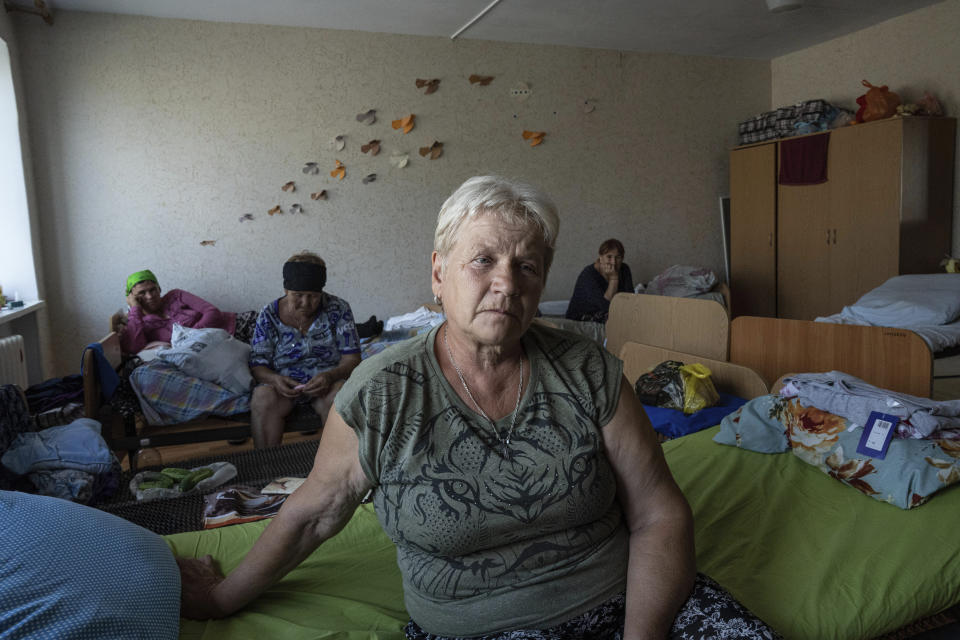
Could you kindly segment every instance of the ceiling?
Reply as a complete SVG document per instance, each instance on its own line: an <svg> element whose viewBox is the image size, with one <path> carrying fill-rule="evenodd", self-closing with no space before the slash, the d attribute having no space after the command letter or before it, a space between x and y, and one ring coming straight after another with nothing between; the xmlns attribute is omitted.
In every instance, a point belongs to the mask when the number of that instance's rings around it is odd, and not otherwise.
<svg viewBox="0 0 960 640"><path fill-rule="evenodd" d="M60 9L211 21L309 27L428 36L450 37L492 4L489 12L460 34L458 38L692 55L768 59L808 47L933 4L943 0L806 0L802 9L774 14L768 11L764 0L45 0L55 16ZM33 6L31 0L7 0L22 6Z"/></svg>

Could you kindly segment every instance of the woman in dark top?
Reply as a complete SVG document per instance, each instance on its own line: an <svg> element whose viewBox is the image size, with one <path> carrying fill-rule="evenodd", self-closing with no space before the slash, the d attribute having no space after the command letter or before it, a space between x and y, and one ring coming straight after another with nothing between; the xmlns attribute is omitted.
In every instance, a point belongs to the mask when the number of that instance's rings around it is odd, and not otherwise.
<svg viewBox="0 0 960 640"><path fill-rule="evenodd" d="M615 294L619 292L632 293L634 286L630 269L623 261L625 251L622 242L612 238L603 242L599 249L598 256L594 263L585 267L578 277L566 314L566 319L583 320L605 323L608 316L610 302Z"/></svg>

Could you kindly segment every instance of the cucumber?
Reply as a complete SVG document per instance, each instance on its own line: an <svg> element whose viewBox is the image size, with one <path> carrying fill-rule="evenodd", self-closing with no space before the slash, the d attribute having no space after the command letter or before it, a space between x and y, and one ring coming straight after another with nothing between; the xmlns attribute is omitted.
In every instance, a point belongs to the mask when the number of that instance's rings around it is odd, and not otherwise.
<svg viewBox="0 0 960 640"><path fill-rule="evenodd" d="M172 488L174 484L173 479L166 476L161 475L158 477L154 477L153 479L145 481L141 481L137 487L142 490L153 488Z"/></svg>
<svg viewBox="0 0 960 640"><path fill-rule="evenodd" d="M164 468L160 473L165 476L169 476L173 481L178 482L182 480L192 472L187 469L172 467L168 468Z"/></svg>
<svg viewBox="0 0 960 640"><path fill-rule="evenodd" d="M213 474L213 470L209 468L202 468L192 472L180 481L179 488L181 492L186 492L192 490L199 481L211 477Z"/></svg>

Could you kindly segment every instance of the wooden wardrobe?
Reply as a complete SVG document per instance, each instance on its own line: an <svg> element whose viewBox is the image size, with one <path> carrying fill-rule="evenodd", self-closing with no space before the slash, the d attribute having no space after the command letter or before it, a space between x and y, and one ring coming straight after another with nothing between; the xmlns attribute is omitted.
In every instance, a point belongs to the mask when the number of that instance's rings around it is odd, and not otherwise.
<svg viewBox="0 0 960 640"><path fill-rule="evenodd" d="M951 251L952 236L954 157L956 122L953 118L893 118L829 131L826 183L800 186L778 185L780 140L732 149L730 161L731 220L730 220L732 315L772 316L807 320L836 313L895 274L939 272L939 261Z"/></svg>

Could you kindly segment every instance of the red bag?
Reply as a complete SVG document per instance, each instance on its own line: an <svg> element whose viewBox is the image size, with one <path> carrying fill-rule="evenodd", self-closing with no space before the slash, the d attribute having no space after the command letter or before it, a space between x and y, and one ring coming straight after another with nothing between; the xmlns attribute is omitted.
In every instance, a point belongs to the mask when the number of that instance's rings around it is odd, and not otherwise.
<svg viewBox="0 0 960 640"><path fill-rule="evenodd" d="M856 114L856 122L865 122L887 118L895 115L897 106L901 104L900 96L890 91L886 85L878 87L871 84L866 80L861 83L868 88L867 92L855 100L860 107Z"/></svg>

